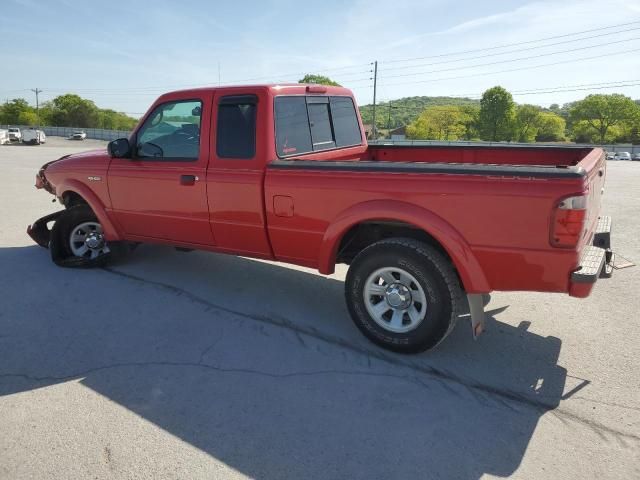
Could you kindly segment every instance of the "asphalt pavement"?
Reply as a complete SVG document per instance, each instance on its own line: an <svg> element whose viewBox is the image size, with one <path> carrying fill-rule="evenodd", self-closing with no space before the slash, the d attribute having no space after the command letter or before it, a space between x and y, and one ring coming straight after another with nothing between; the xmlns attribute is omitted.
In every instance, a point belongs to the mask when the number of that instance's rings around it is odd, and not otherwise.
<svg viewBox="0 0 640 480"><path fill-rule="evenodd" d="M201 252L182 253L167 247L142 245L124 261L105 269L77 270L54 267L46 250L35 245L24 231L31 221L60 208L47 193L33 189L34 176L41 164L65 154L105 146L101 141L76 142L50 136L42 146L0 146L0 479L175 478L461 479L502 478L607 479L640 478L640 386L639 357L640 267L616 270L612 279L598 281L591 298L580 300L557 294L494 292L488 305L488 330L475 342L466 318L436 350L413 356L394 355L367 342L352 323L343 300L344 267L329 278L299 267ZM613 217L613 247L621 256L640 262L640 162L609 162L603 209Z"/></svg>

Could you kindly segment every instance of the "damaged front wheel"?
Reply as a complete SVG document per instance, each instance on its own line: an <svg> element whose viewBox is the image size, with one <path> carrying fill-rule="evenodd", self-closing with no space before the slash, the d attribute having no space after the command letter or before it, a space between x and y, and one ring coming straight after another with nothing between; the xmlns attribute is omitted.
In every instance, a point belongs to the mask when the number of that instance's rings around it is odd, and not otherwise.
<svg viewBox="0 0 640 480"><path fill-rule="evenodd" d="M110 258L112 251L110 244L105 240L102 227L90 207L82 205L67 209L57 220L52 229L50 247L53 261L60 266L77 267L96 267L103 266Z"/></svg>

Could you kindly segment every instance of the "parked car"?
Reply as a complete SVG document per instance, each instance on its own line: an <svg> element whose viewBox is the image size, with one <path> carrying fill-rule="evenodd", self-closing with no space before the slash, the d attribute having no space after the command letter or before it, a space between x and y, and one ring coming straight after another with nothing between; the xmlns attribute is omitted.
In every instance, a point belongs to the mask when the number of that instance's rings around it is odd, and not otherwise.
<svg viewBox="0 0 640 480"><path fill-rule="evenodd" d="M636 161L640 161L640 153L636 153L632 156L631 160Z"/></svg>
<svg viewBox="0 0 640 480"><path fill-rule="evenodd" d="M607 160L615 160L615 152L607 152L606 157Z"/></svg>
<svg viewBox="0 0 640 480"><path fill-rule="evenodd" d="M631 160L631 156L629 152L616 152L615 156L615 160Z"/></svg>
<svg viewBox="0 0 640 480"><path fill-rule="evenodd" d="M8 130L9 140L12 142L17 142L21 141L22 137L22 135L20 129L16 127L9 127Z"/></svg>
<svg viewBox="0 0 640 480"><path fill-rule="evenodd" d="M5 143L10 143L10 139L9 135L8 130L4 129L0 129L0 145L7 144Z"/></svg>
<svg viewBox="0 0 640 480"><path fill-rule="evenodd" d="M42 130L33 128L27 128L22 131L22 143L27 144L34 144L38 145L46 142L46 135Z"/></svg>
<svg viewBox="0 0 640 480"><path fill-rule="evenodd" d="M342 87L296 84L192 89L164 94L152 105L131 137L110 141L108 149L69 155L43 165L36 176L36 187L55 195L66 209L41 218L28 227L28 234L39 244L50 249L52 260L60 266L79 267L100 266L126 251L131 243L146 242L280 261L318 269L321 274L332 274L337 263L349 264L345 287L347 306L355 325L371 340L387 349L410 353L434 347L448 335L463 310L469 311L474 337L484 329L484 297L493 290L562 292L581 298L589 295L598 277L611 275L610 219L599 215L606 165L603 149L586 147L368 145L352 92Z"/></svg>
<svg viewBox="0 0 640 480"><path fill-rule="evenodd" d="M86 132L82 131L74 131L71 136L70 138L74 140L82 140L86 139L87 135Z"/></svg>

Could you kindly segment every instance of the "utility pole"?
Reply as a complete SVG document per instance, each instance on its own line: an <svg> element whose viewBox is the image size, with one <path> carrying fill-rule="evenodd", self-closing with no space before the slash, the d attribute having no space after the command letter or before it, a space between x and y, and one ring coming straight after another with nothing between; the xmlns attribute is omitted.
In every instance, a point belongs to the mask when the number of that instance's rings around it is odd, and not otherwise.
<svg viewBox="0 0 640 480"><path fill-rule="evenodd" d="M389 102L388 109L389 107L388 118L387 127L389 130L390 132L391 128L391 110L399 107L392 106L392 102L390 100Z"/></svg>
<svg viewBox="0 0 640 480"><path fill-rule="evenodd" d="M42 93L42 90L37 88L33 89L30 90L35 93L36 97L36 106L37 120L37 124L38 128L40 126L39 111L39 93Z"/></svg>
<svg viewBox="0 0 640 480"><path fill-rule="evenodd" d="M374 63L374 78L373 76L374 83L373 98L373 102L372 123L373 121L372 130L372 136L374 141L377 137L376 118L376 104L377 82L377 68L378 64L377 59Z"/></svg>

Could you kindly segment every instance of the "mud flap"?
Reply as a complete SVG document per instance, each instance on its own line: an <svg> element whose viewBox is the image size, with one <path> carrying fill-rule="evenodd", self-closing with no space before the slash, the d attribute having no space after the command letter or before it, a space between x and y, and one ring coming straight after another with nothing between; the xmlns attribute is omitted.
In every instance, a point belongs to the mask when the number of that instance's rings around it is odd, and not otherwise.
<svg viewBox="0 0 640 480"><path fill-rule="evenodd" d="M472 328L472 332L474 340L477 339L484 330L485 321L484 302L484 298L483 294L467 294L468 301L469 305Z"/></svg>

